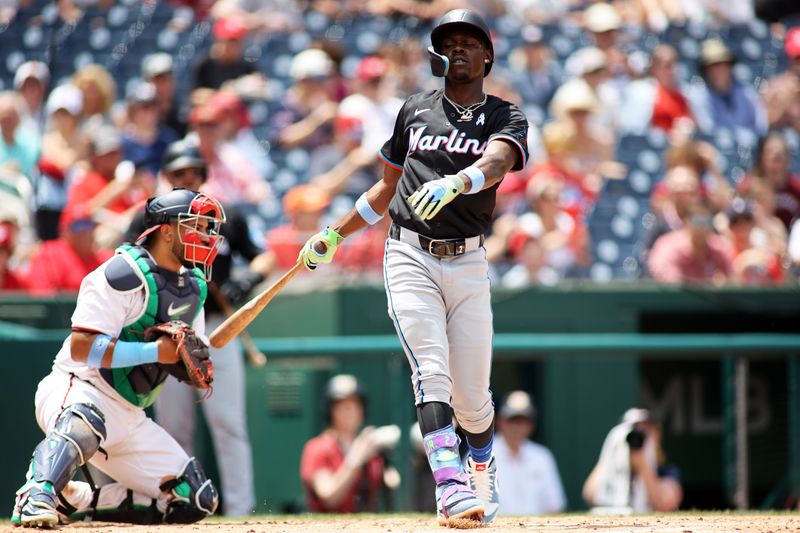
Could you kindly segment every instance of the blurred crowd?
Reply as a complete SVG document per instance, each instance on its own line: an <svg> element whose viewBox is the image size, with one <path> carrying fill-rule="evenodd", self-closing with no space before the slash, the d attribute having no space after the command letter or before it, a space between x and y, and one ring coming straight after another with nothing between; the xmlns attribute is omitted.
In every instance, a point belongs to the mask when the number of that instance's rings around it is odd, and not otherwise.
<svg viewBox="0 0 800 533"><path fill-rule="evenodd" d="M206 166L202 190L245 212L251 239L268 253L270 270L276 274L292 266L305 240L351 207L356 198L383 174L377 150L389 138L404 97L437 86L425 53L431 21L453 7L470 7L484 14L495 32L496 67L487 81L486 91L514 102L529 116L531 160L523 171L507 176L498 189L498 209L486 249L492 265L491 277L501 286L554 285L566 279L650 279L666 283L709 283L714 285L794 285L800 272L800 26L757 19L752 0L219 0L166 2L58 1L56 11L37 0L3 1L0 46L7 54L4 91L0 92L0 289L45 294L78 289L82 277L111 255L147 197L170 188L161 170L168 146L178 141L195 147ZM341 255L322 277L343 282L379 282L388 218L344 242ZM68 42L80 43L82 29L123 28L112 34L109 54L95 53L91 61L64 72ZM123 53L113 35L146 35L156 25L153 39L126 41ZM190 44L170 49L168 35ZM37 27L39 48L27 40Z"/></svg>

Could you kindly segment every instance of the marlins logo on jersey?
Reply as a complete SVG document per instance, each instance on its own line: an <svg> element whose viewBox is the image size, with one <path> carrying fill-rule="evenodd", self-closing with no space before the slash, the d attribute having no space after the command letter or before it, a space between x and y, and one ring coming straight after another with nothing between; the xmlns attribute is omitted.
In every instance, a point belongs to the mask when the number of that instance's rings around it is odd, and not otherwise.
<svg viewBox="0 0 800 533"><path fill-rule="evenodd" d="M464 154L471 153L479 157L483 153L488 143L486 141L482 142L478 139L472 138L466 138L466 133L453 128L449 136L439 135L422 135L428 127L427 125L419 128L409 128L409 153L419 150L422 151L429 151L444 150L451 153Z"/></svg>
<svg viewBox="0 0 800 533"><path fill-rule="evenodd" d="M500 140L507 142L517 150L518 158L513 170L521 170L526 164L528 155L527 142L528 121L516 106L497 97L488 94L485 104L471 109L473 117L463 121L465 115L444 98L442 89L411 96L405 103L398 116L392 138L384 144L380 154L387 164L402 171L402 176L390 205L389 214L397 224L433 238L459 238L487 233L494 207L496 186L474 195L461 195L445 207L433 221L424 222L414 215L406 200L421 184L458 171L471 165L483 155L489 142Z"/></svg>

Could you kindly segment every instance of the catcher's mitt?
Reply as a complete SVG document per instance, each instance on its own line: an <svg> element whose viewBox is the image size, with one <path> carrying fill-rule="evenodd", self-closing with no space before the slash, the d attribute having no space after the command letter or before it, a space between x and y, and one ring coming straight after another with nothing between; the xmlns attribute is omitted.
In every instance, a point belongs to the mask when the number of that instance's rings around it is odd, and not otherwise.
<svg viewBox="0 0 800 533"><path fill-rule="evenodd" d="M163 364L167 371L181 381L187 382L200 389L209 389L213 378L213 365L209 358L208 347L196 335L194 331L188 324L178 320L151 326L144 331L145 341L154 341L163 335L169 335L177 344L177 352L181 361L174 364Z"/></svg>

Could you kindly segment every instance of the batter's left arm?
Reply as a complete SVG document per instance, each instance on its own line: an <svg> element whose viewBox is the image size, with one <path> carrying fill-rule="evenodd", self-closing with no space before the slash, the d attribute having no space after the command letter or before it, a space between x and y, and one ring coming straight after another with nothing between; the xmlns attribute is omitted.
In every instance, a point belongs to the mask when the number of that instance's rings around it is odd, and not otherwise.
<svg viewBox="0 0 800 533"><path fill-rule="evenodd" d="M511 170L517 162L520 156L519 150L514 146L502 139L495 139L489 142L482 157L475 162L472 166L478 168L483 174L485 179L482 189L488 188L500 182L507 172ZM465 186L464 193L470 192L473 185L469 172L462 171L457 174L463 179Z"/></svg>

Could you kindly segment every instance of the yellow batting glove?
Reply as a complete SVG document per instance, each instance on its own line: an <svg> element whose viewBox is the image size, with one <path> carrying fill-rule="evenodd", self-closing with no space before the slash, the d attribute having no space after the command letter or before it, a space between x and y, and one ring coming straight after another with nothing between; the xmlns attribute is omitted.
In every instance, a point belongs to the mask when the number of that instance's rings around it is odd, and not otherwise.
<svg viewBox="0 0 800 533"><path fill-rule="evenodd" d="M302 261L308 270L314 270L318 264L326 264L331 262L336 251L343 238L339 233L329 227L311 237L304 245L299 254L298 259Z"/></svg>
<svg viewBox="0 0 800 533"><path fill-rule="evenodd" d="M436 216L442 208L453 200L457 196L463 192L465 188L465 183L463 179L457 175L446 175L442 178L427 182L421 185L407 200L417 216L424 220L429 220Z"/></svg>

